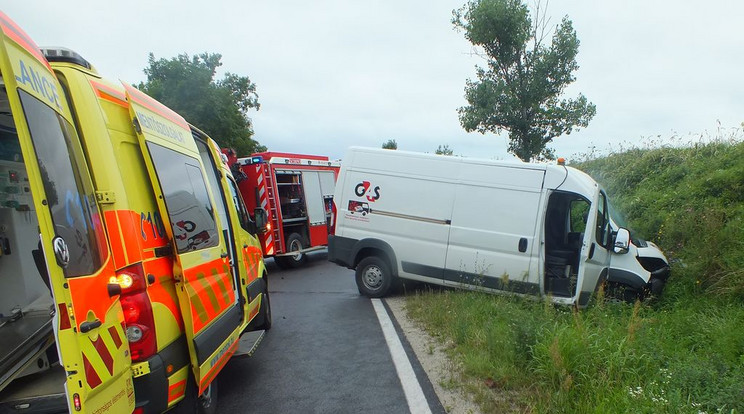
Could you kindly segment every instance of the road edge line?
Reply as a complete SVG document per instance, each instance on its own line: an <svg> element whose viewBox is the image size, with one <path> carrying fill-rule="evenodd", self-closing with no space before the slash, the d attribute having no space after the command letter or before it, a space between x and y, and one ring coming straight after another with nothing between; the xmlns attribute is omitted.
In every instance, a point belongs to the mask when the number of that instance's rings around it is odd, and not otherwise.
<svg viewBox="0 0 744 414"><path fill-rule="evenodd" d="M415 373L393 324L381 300L373 298L371 301L379 322L397 373L403 389L411 414L431 414L430 407Z"/></svg>

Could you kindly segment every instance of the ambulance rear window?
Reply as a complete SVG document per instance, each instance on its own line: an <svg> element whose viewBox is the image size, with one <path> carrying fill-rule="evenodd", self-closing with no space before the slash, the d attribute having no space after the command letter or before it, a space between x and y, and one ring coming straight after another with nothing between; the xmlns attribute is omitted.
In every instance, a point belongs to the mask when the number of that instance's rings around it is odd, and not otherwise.
<svg viewBox="0 0 744 414"><path fill-rule="evenodd" d="M94 274L102 265L107 252L102 223L98 212L91 180L79 144L72 139L77 137L74 129L66 120L49 107L23 90L18 90L35 150L48 205L51 213L56 235L64 239L68 247L70 256L69 264L64 270L65 277L73 277Z"/></svg>

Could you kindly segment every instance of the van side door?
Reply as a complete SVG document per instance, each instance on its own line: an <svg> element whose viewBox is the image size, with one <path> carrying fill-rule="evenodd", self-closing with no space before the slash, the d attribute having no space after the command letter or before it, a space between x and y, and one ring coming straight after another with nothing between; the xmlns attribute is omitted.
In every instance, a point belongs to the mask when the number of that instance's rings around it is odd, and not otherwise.
<svg viewBox="0 0 744 414"><path fill-rule="evenodd" d="M536 236L538 211L542 195L541 188L545 173L543 169L533 169L471 164L462 166L461 181L457 186L451 225L444 277L445 284L470 285L491 289L504 290L524 294L539 294L540 288L535 257L539 254L539 240Z"/></svg>
<svg viewBox="0 0 744 414"><path fill-rule="evenodd" d="M229 261L229 251L210 189L195 141L189 126L181 116L128 84L124 84L130 107L130 114L139 138L145 161L167 233L172 243L175 257L174 274L194 374L200 394L205 391L235 349L237 342L242 313L234 289L234 278Z"/></svg>
<svg viewBox="0 0 744 414"><path fill-rule="evenodd" d="M124 318L117 290L115 270L91 179L77 132L73 126L71 113L59 82L36 45L12 20L0 11L1 40L0 45L1 100L6 100L8 122L3 132L17 136L21 157L13 161L26 171L33 205L26 206L30 220L37 221L44 262L39 264L40 277L47 278L53 295L55 315L52 322L62 365L66 372L66 392L70 412L132 412L134 408L134 390L132 385L130 352L125 333Z"/></svg>

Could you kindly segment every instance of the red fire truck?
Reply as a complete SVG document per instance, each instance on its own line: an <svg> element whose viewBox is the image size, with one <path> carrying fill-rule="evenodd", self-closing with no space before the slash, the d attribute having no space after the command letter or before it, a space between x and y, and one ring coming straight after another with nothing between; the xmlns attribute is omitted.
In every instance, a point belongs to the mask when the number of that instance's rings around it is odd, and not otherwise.
<svg viewBox="0 0 744 414"><path fill-rule="evenodd" d="M331 216L332 202L336 178L341 164L324 156L274 152L265 152L253 154L249 157L239 158L232 150L223 150L228 158L228 162L237 181L239 188L249 212L260 206L266 210L268 218L266 231L258 236L261 242L264 257L273 257L278 266L284 268L300 267L307 259L306 253L327 247Z"/></svg>

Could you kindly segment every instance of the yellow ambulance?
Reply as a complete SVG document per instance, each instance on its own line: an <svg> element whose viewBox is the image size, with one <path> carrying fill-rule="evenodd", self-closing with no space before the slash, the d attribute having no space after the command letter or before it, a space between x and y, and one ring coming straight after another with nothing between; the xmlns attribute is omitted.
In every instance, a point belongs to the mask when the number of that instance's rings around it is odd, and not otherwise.
<svg viewBox="0 0 744 414"><path fill-rule="evenodd" d="M174 408L183 412L214 412L217 393L215 377L237 349L241 333L270 329L271 319L266 272L256 234L265 222L265 211L254 212L257 222L252 221L215 142L171 110L128 84L103 80L88 61L67 49L41 49L11 20L0 11L0 242L0 391L0 410L49 411L61 400L71 412L100 413L158 413Z"/></svg>

